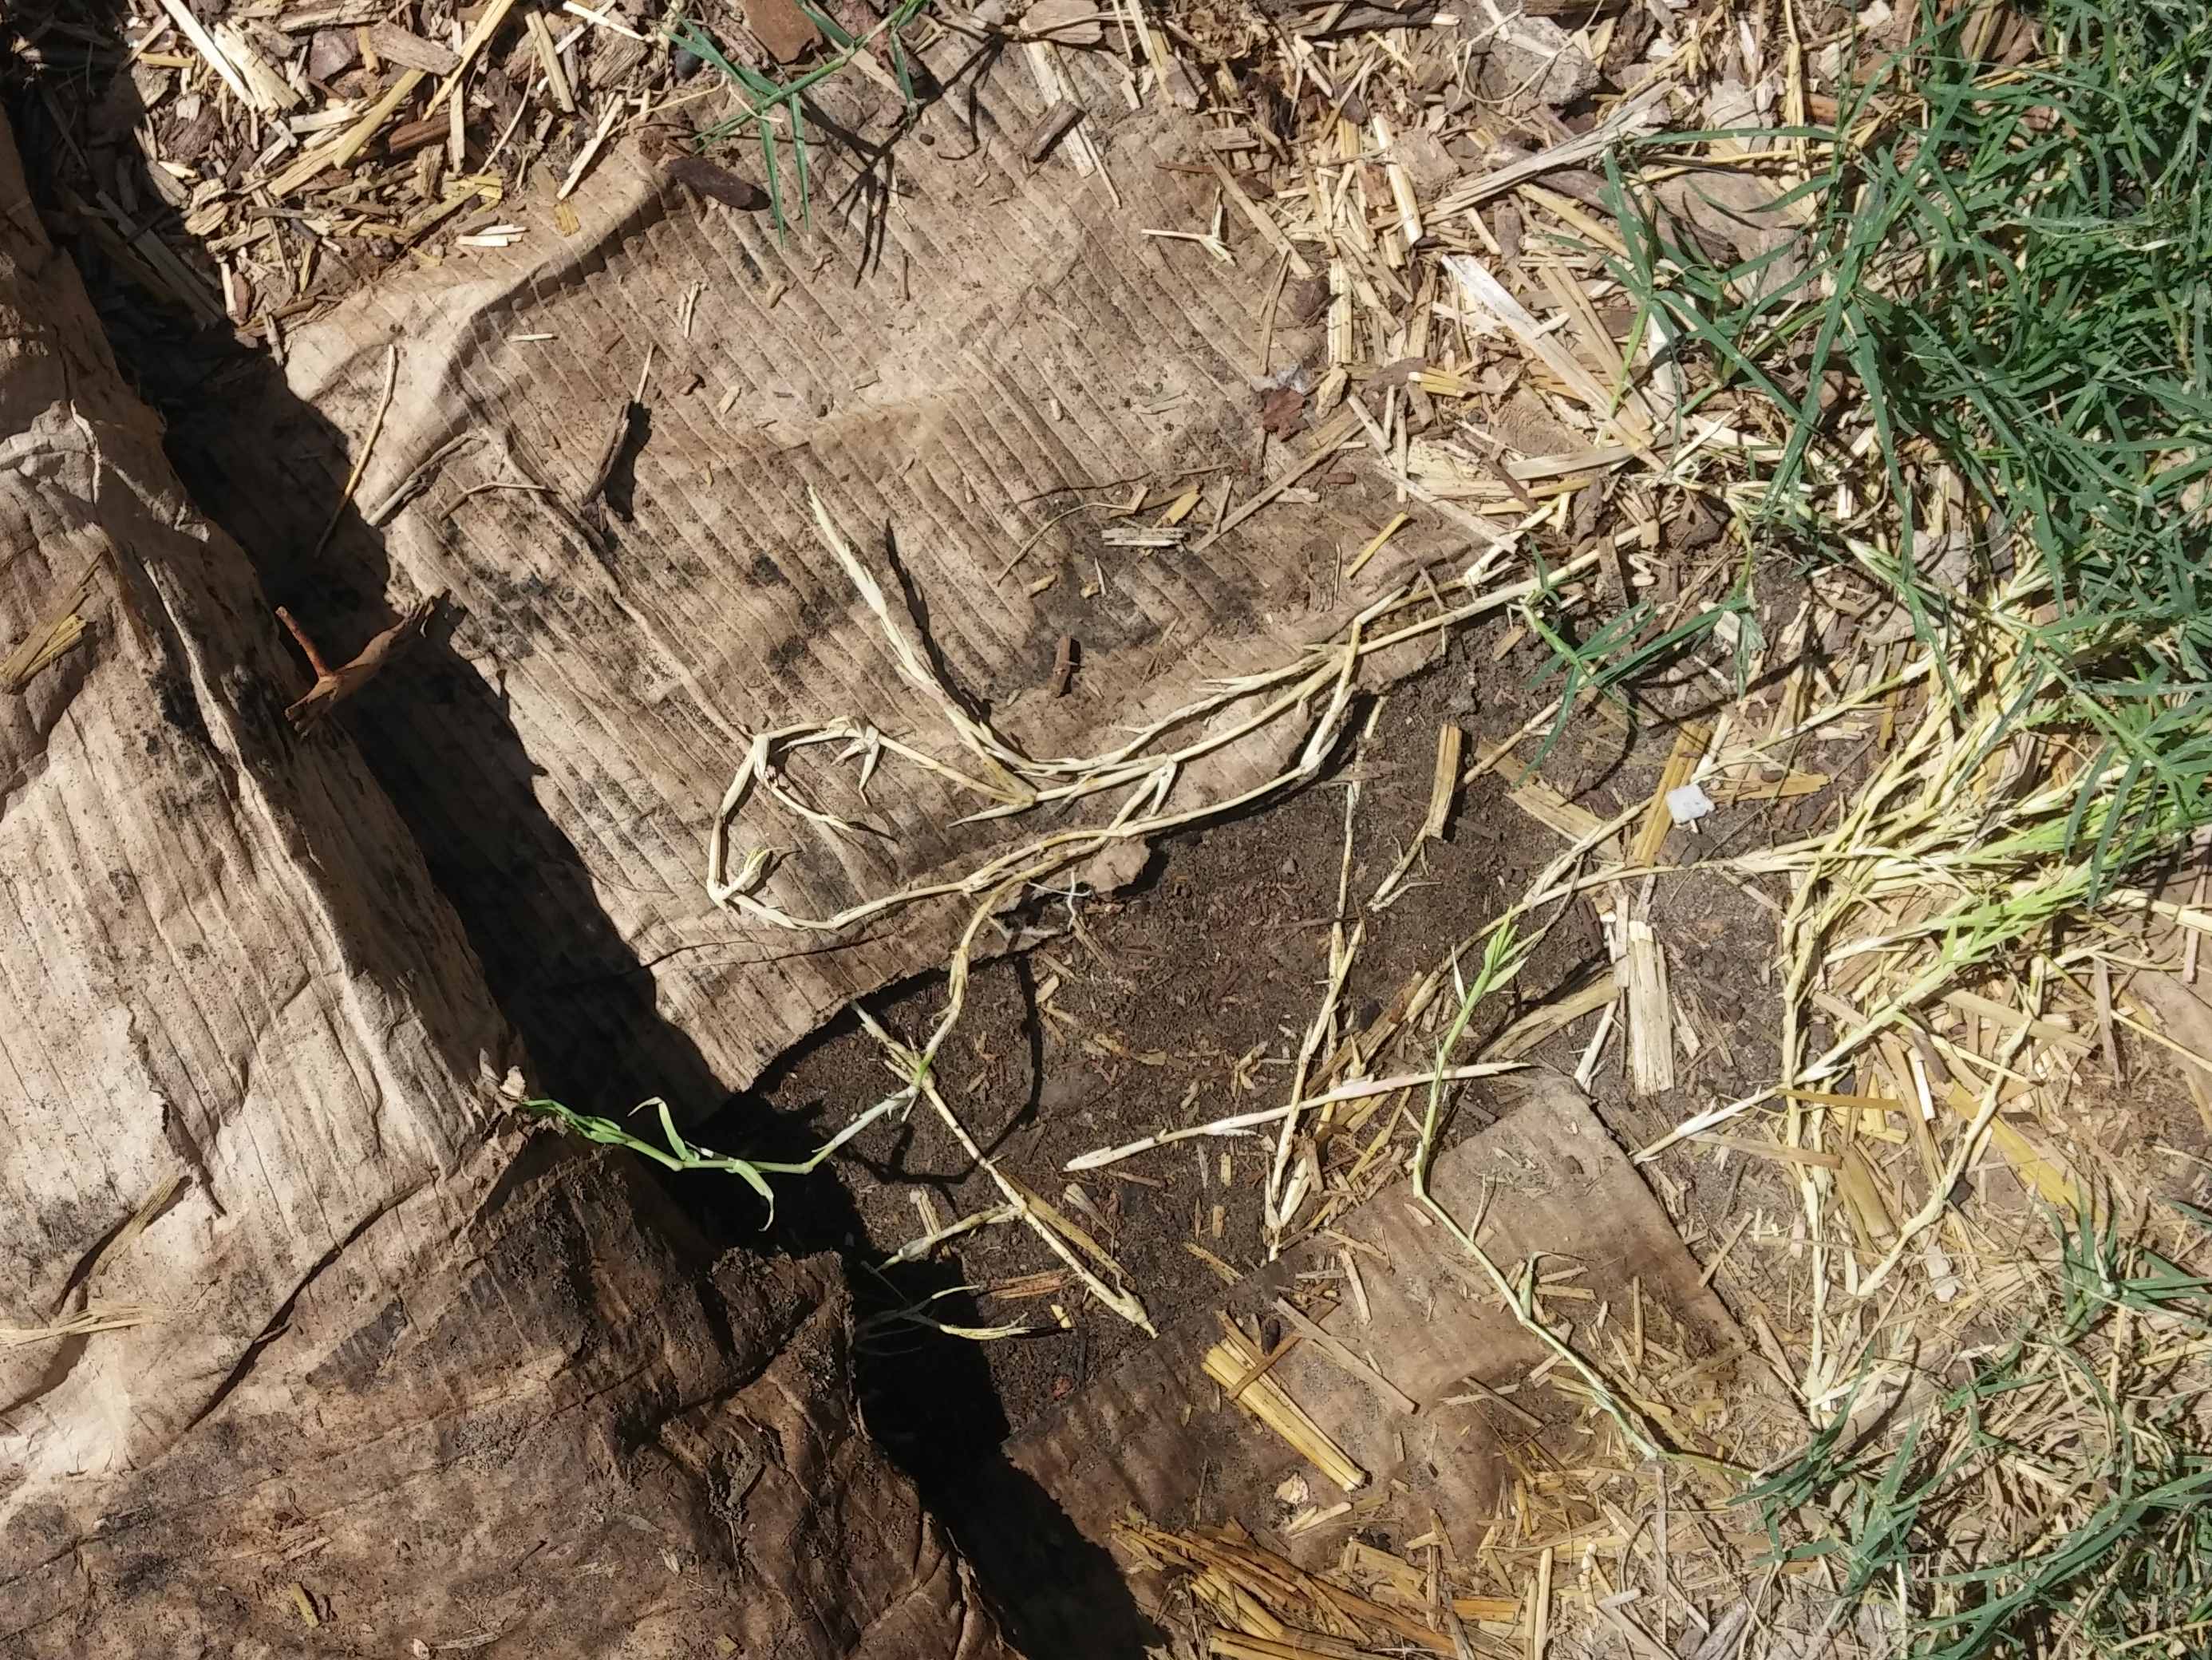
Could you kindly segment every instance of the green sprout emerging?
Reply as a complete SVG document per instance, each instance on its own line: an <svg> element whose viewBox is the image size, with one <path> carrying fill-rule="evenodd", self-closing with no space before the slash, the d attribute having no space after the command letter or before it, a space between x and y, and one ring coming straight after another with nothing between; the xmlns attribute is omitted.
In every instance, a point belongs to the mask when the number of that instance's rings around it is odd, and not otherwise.
<svg viewBox="0 0 2212 1660"><path fill-rule="evenodd" d="M872 1106L804 1160L793 1162L752 1160L718 1154L708 1148L687 1142L676 1128L668 1104L657 1096L643 1102L635 1110L656 1109L667 1146L664 1148L634 1135L613 1120L577 1113L563 1104L549 1098L527 1099L521 1105L554 1122L562 1131L599 1144L625 1147L672 1171L720 1171L737 1175L766 1202L769 1211L764 1227L774 1221L775 1195L766 1178L768 1175L808 1176L838 1149L870 1124L913 1099L911 1090L893 1094Z"/></svg>

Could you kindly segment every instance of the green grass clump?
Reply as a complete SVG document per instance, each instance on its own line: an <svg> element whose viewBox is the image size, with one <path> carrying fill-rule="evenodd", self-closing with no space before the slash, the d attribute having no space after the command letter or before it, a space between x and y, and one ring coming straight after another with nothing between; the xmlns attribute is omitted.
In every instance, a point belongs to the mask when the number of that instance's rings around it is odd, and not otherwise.
<svg viewBox="0 0 2212 1660"><path fill-rule="evenodd" d="M800 220L811 224L810 161L805 131L805 94L820 82L840 72L880 40L887 48L892 73L910 115L917 106L912 69L899 31L926 10L931 0L901 0L862 36L853 35L809 0L799 0L799 6L831 47L823 61L787 81L778 80L727 56L704 26L687 19L669 38L736 84L750 101L748 109L703 130L699 141L707 147L727 141L751 128L762 146L764 185L770 199L770 211L780 236L787 231L787 187L795 195ZM788 185L778 158L787 145L792 164Z"/></svg>
<svg viewBox="0 0 2212 1660"><path fill-rule="evenodd" d="M1991 745L2025 728L2059 734L2078 765L2066 850L2089 866L2091 903L2127 868L2212 818L2203 784L2212 768L2212 220L2207 182L2212 11L2197 0L2047 0L2039 54L2014 69L1975 61L1963 46L1982 8L1961 7L1895 57L1858 68L1833 127L1761 134L1808 143L1813 175L1777 204L1811 218L1792 246L1728 265L1659 211L1617 162L1609 163L1628 255L1614 270L1642 306L1638 333L1658 313L1707 384L1684 412L1720 392L1753 392L1772 406L1784 438L1750 537L1814 558L1852 558L1903 605L1953 696L1954 665L1997 643L2005 659L2009 717ZM1948 472L1965 491L1942 528L1972 534L1967 579L1937 575L1929 528ZM1725 135L1677 133L1653 142L1639 157Z"/></svg>
<svg viewBox="0 0 2212 1660"><path fill-rule="evenodd" d="M1845 1446L1856 1392L1797 1457L1741 1496L1759 1509L1781 1561L1826 1559L1837 1575L1837 1620L1865 1602L1887 1602L1898 1615L1901 1651L1920 1660L2035 1654L2203 1653L2212 1644L2212 1446L2208 1446L2202 1340L2212 1335L2211 1284L2106 1224L2063 1220L2037 1316L1912 1418L1887 1451L1865 1455ZM2212 1219L2181 1206L2200 1230ZM1810 1531L1809 1541L1785 1547L1784 1536Z"/></svg>
<svg viewBox="0 0 2212 1660"><path fill-rule="evenodd" d="M1630 356L1653 332L1687 373L1678 419L1706 410L1771 441L1757 474L1732 481L1745 562L1730 604L1775 564L1851 564L1911 617L1931 702L1884 748L1831 836L1776 855L1797 885L1791 997L1844 945L1896 955L1867 1031L1899 1017L1971 972L2026 972L2057 938L2212 819L2212 9L2198 0L2042 0L2033 52L2007 66L1971 50L1988 9L1960 5L1893 56L1850 64L1829 126L1656 137L1607 160L1626 252L1611 267L1639 307ZM1880 1374L1911 1388L1882 1414L1843 1408L1790 1462L1748 1490L1784 1559L1814 1559L1836 1597L1830 1627L1863 1611L1916 1660L2043 1654L2212 1653L2212 1305L2205 1281L2115 1228L2069 1217L2052 1259L2027 1271L2035 1317L2016 1335L1926 1375L1893 1357ZM1652 185L1720 137L1804 162L1803 178L1759 218L1767 252L1729 254L1662 206ZM1643 649L1643 629L1552 648L1588 684ZM1855 1030L1806 1074L1831 1073L1866 1032Z"/></svg>

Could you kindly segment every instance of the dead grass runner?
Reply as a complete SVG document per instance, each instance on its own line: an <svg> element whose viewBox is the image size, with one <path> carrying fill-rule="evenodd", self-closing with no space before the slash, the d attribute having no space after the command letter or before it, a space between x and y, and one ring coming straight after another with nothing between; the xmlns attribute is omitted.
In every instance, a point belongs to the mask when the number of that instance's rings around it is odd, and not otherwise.
<svg viewBox="0 0 2212 1660"><path fill-rule="evenodd" d="M1287 1105L1229 1116L1178 1130L1164 1132L1128 1143L1077 1156L1062 1167L1070 1172L1097 1168L1166 1146L1198 1138L1246 1136L1262 1125L1288 1122L1306 1110L1406 1091L1429 1083L1435 1073L1409 1073L1380 1079L1356 1079L1317 1094L1304 1097ZM1460 1083L1518 1070L1522 1062L1510 1061L1450 1066L1443 1070L1443 1082Z"/></svg>
<svg viewBox="0 0 2212 1660"><path fill-rule="evenodd" d="M1545 585L1539 577L1508 583L1395 628L1377 627L1394 613L1423 605L1413 588L1401 588L1370 604L1352 620L1343 642L1316 645L1300 660L1222 683L1205 696L1146 724L1117 748L1088 757L1030 758L968 713L890 611L880 586L853 552L816 498L817 528L876 618L901 674L977 762L983 778L960 771L864 722L835 721L795 725L755 736L724 795L710 836L707 888L714 903L776 927L819 933L842 932L886 912L936 898L1035 880L1117 841L1149 838L1239 809L1313 777L1340 733L1359 661L1411 640L1445 631L1525 599ZM824 918L795 915L759 897L775 862L772 848L753 847L732 866L731 831L756 787L817 828L844 835L860 834L851 822L807 804L784 779L781 760L795 749L834 741L848 745L842 758L859 761L862 792L887 752L994 802L956 823L975 823L1115 790L1128 790L1115 816L1103 825L1052 833L1019 846L959 877L878 896ZM1302 714L1316 697L1326 698L1293 766L1231 796L1170 812L1164 805L1182 771L1285 718ZM1155 752L1163 738L1267 695L1266 702L1177 748ZM1555 581L1589 568L1592 556L1563 567Z"/></svg>

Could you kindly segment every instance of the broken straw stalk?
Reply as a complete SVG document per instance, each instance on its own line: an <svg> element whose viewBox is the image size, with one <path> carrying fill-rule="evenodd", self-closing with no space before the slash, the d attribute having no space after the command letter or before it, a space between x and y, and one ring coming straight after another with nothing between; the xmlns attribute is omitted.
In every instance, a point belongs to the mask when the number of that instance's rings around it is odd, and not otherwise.
<svg viewBox="0 0 2212 1660"><path fill-rule="evenodd" d="M1226 1117L1205 1124L1152 1134L1126 1144L1077 1156L1062 1167L1066 1172L1078 1172L1113 1164L1134 1155L1185 1140L1206 1137L1231 1137L1245 1135L1259 1126L1287 1119L1305 1110L1393 1092L1428 1084L1435 1075L1432 1071L1371 1080L1356 1080L1288 1104ZM1447 1082L1465 1081L1521 1069L1522 1061L1480 1063L1448 1067L1443 1075Z"/></svg>
<svg viewBox="0 0 2212 1660"><path fill-rule="evenodd" d="M1229 1324L1223 1340L1212 1346L1203 1358L1202 1368L1206 1377L1225 1391L1231 1391L1237 1405L1267 1426L1338 1487L1349 1493L1359 1490L1369 1480L1368 1474L1271 1377L1250 1375L1267 1359L1243 1333Z"/></svg>

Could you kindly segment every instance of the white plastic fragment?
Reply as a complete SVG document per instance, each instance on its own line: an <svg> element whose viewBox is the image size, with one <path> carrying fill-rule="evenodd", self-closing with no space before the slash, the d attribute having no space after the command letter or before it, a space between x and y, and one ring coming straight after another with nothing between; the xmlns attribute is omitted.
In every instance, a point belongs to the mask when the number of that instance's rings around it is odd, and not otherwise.
<svg viewBox="0 0 2212 1660"><path fill-rule="evenodd" d="M1674 823L1679 825L1691 824L1709 815L1715 810L1716 804L1698 784L1687 783L1668 791L1665 799L1667 807Z"/></svg>

